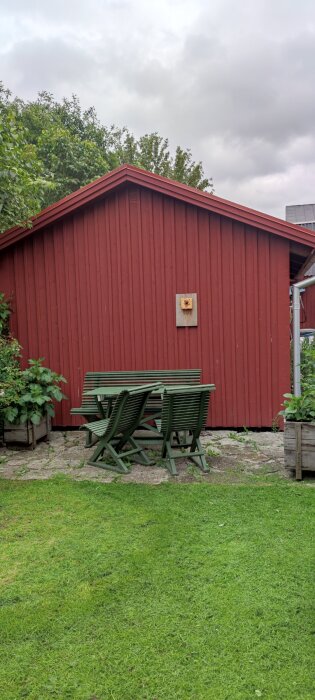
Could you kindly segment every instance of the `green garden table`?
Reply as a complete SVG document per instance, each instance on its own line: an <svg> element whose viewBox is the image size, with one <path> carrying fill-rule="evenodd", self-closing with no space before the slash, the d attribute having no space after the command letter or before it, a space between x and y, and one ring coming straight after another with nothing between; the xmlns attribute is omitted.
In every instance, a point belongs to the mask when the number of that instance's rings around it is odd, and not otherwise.
<svg viewBox="0 0 315 700"><path fill-rule="evenodd" d="M95 398L97 408L102 418L108 417L111 412L113 404L115 400L121 391L131 389L135 387L135 385L118 385L114 386L101 386L83 393L84 396L91 396ZM162 396L166 386L162 384L159 388L153 391L151 395ZM167 388L178 388L183 389L187 387L187 385L168 385ZM108 402L107 407L105 412L102 403L105 399Z"/></svg>

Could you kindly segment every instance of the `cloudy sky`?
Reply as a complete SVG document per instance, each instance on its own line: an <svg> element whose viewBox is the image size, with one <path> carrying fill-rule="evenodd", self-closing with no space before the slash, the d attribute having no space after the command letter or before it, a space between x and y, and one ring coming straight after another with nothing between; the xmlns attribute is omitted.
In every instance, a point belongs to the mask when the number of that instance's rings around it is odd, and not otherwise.
<svg viewBox="0 0 315 700"><path fill-rule="evenodd" d="M126 125L137 135L155 131L169 138L172 146L191 147L194 160L202 160L206 175L213 176L216 194L284 218L284 204L315 202L315 0L190 0L26 0L0 0L0 33L1 79L14 94L24 98L34 98L39 90L49 90L58 98L76 93L84 107L94 105L102 122L106 124Z"/></svg>

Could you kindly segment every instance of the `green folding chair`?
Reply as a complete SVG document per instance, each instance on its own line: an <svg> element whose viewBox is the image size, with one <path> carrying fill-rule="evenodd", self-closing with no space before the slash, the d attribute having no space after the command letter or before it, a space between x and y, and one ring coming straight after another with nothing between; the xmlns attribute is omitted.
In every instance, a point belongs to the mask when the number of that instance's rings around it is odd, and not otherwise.
<svg viewBox="0 0 315 700"><path fill-rule="evenodd" d="M163 396L162 415L161 420L156 421L163 439L162 448L162 457L167 459L167 467L172 475L177 475L175 459L186 457L194 462L204 472L210 472L206 461L204 451L200 442L200 433L206 423L208 411L210 392L215 390L215 385L209 384L177 389L165 389ZM183 454L185 447L190 451ZM177 452L173 451L176 446Z"/></svg>
<svg viewBox="0 0 315 700"><path fill-rule="evenodd" d="M161 386L160 382L152 384L143 385L128 390L123 389L117 397L110 417L85 424L81 427L90 432L91 436L95 436L100 440L88 464L121 473L129 473L129 469L125 462L130 457L136 457L136 462L146 465L152 464L142 448L132 436L141 421L147 400L151 392ZM106 453L113 459L114 465L104 461ZM124 449L128 444L132 449Z"/></svg>

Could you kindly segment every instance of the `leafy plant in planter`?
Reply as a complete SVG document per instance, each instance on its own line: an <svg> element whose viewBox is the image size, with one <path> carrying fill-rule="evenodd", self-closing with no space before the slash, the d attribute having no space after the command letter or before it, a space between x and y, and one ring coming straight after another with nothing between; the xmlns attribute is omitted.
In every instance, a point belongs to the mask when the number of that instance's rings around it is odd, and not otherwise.
<svg viewBox="0 0 315 700"><path fill-rule="evenodd" d="M50 425L50 419L54 414L54 401L61 401L64 397L59 384L66 381L63 376L43 366L43 358L36 360L29 360L29 367L23 371L20 369L21 346L10 334L10 327L9 323L11 310L9 302L0 291L0 441L11 442L20 442L35 445L38 438L48 436Z"/></svg>
<svg viewBox="0 0 315 700"><path fill-rule="evenodd" d="M305 339L301 349L301 382L302 392L300 397L290 393L284 395L284 410L279 413L285 417L286 421L301 421L310 422L315 421L315 342L309 339Z"/></svg>
<svg viewBox="0 0 315 700"><path fill-rule="evenodd" d="M22 388L16 400L12 402L4 410L4 418L8 423L23 424L29 421L34 425L39 425L43 417L47 415L51 417L55 415L53 401L60 401L64 398L66 398L60 388L59 384L66 381L63 376L42 365L43 358L36 360L29 360L29 367L23 371L20 372L22 381Z"/></svg>
<svg viewBox="0 0 315 700"><path fill-rule="evenodd" d="M310 390L305 390L301 396L297 396L288 393L284 395L285 400L284 403L285 408L281 413L287 421L298 421L310 422L315 421L315 390L309 389Z"/></svg>
<svg viewBox="0 0 315 700"><path fill-rule="evenodd" d="M302 469L315 470L315 343L311 341L307 342L304 341L301 353L301 385L302 391L301 396L296 396L292 394L285 394L284 409L281 413L285 417L284 438L285 465L289 468L295 467L297 480L302 478Z"/></svg>

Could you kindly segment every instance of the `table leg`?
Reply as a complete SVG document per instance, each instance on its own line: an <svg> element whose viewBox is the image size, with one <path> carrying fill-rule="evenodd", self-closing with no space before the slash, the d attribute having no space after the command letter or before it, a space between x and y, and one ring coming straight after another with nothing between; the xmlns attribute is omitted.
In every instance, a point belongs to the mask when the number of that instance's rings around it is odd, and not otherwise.
<svg viewBox="0 0 315 700"><path fill-rule="evenodd" d="M95 398L98 412L101 417L101 419L108 418L109 418L112 411L113 399L114 398L108 398L106 410L105 412L101 401L97 395Z"/></svg>

